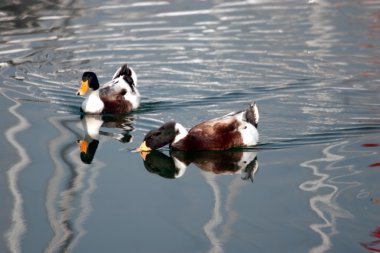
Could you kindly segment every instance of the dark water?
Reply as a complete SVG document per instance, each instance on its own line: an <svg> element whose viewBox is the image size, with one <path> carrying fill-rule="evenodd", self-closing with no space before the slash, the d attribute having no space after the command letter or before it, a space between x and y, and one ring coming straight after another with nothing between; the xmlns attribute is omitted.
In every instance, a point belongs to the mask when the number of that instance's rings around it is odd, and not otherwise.
<svg viewBox="0 0 380 253"><path fill-rule="evenodd" d="M0 3L0 99L1 117L0 234L0 252L380 252L380 224L380 1L276 1L266 0L230 1L125 1L28 1L27 6L20 1L5 0ZM137 147L148 130L172 118L189 127L203 120L242 109L253 99L258 103L260 114L260 143L256 148L235 152L193 154L169 153L167 148L151 154L144 162L138 154L130 151ZM79 108L83 98L74 96L83 71L94 70L102 83L108 81L119 66L126 62L132 66L138 74L142 103L140 109L124 117L80 117ZM88 139L86 131L89 122L102 127L93 145L94 157L80 158L77 140ZM178 159L189 162L188 167L179 169L174 165ZM246 163L238 162L242 156Z"/></svg>

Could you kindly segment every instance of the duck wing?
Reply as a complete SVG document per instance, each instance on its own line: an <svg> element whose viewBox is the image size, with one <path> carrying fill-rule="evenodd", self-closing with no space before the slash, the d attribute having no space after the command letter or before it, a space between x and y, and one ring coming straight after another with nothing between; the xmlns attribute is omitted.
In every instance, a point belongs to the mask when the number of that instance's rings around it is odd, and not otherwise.
<svg viewBox="0 0 380 253"><path fill-rule="evenodd" d="M181 150L223 150L242 145L243 141L238 130L240 124L236 118L232 117L227 117L206 121L201 123L191 128L187 136L181 140L173 144L173 148Z"/></svg>
<svg viewBox="0 0 380 253"><path fill-rule="evenodd" d="M126 94L127 90L121 87L118 87L117 85L114 85L110 86L102 87L99 91L99 95L101 99L116 100L125 99L122 97Z"/></svg>
<svg viewBox="0 0 380 253"><path fill-rule="evenodd" d="M115 86L109 86L102 88L99 92L99 96L102 101L104 104L104 108L102 112L103 113L116 113L121 114L128 113L133 110L133 106L131 102L125 99L124 95L127 93L127 90L121 87Z"/></svg>

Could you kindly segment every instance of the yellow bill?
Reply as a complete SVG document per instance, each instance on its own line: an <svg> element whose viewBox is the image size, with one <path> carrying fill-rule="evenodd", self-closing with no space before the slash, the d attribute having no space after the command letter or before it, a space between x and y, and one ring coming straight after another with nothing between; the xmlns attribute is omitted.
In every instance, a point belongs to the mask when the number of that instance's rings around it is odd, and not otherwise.
<svg viewBox="0 0 380 253"><path fill-rule="evenodd" d="M146 152L151 151L151 148L150 148L146 146L146 142L144 141L136 151L139 152Z"/></svg>

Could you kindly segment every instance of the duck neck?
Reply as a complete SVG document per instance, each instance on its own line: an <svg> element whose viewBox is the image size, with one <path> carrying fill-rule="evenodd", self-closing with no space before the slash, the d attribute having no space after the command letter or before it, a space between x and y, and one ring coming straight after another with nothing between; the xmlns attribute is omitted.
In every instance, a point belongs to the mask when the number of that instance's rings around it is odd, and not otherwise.
<svg viewBox="0 0 380 253"><path fill-rule="evenodd" d="M173 144L174 144L181 140L187 136L188 132L181 124L177 123L175 125L175 129L176 135L172 143Z"/></svg>
<svg viewBox="0 0 380 253"><path fill-rule="evenodd" d="M82 105L82 110L87 113L99 113L103 110L104 106L103 102L102 101L99 96L99 90L94 90L96 91L89 91L89 95L88 96L85 100Z"/></svg>

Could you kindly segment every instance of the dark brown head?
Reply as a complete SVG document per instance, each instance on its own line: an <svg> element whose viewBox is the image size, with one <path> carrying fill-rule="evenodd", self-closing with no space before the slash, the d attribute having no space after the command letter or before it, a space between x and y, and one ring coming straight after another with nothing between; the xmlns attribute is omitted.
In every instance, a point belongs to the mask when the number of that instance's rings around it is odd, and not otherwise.
<svg viewBox="0 0 380 253"><path fill-rule="evenodd" d="M84 72L82 76L82 78L81 85L76 94L82 96L86 93L89 89L96 90L99 88L99 83L96 74L93 72Z"/></svg>
<svg viewBox="0 0 380 253"><path fill-rule="evenodd" d="M142 152L144 152L157 149L162 147L173 142L175 138L177 133L175 125L176 125L176 122L172 121L170 121L161 126L160 128L149 131L146 135L143 142L137 150L137 151Z"/></svg>

